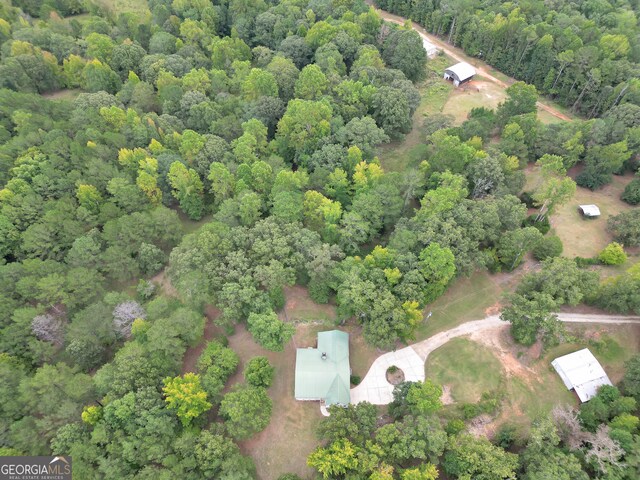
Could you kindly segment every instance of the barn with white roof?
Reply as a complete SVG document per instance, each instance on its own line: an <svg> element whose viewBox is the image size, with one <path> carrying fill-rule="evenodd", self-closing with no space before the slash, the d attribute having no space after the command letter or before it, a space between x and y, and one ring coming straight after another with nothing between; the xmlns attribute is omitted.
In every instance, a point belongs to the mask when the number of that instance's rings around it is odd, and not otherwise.
<svg viewBox="0 0 640 480"><path fill-rule="evenodd" d="M551 364L560 376L567 389L575 391L581 402L586 402L595 396L599 387L612 384L603 368L590 350L586 348L566 355L556 358Z"/></svg>
<svg viewBox="0 0 640 480"><path fill-rule="evenodd" d="M476 73L475 68L469 64L465 62L461 62L448 68L444 72L444 80L451 80L456 87L466 82L471 80Z"/></svg>

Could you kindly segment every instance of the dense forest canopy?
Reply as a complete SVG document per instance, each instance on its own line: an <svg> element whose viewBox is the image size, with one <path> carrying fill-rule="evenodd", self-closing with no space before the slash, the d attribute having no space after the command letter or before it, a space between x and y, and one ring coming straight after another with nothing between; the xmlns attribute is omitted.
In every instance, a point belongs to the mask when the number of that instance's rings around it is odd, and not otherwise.
<svg viewBox="0 0 640 480"><path fill-rule="evenodd" d="M381 2L380 6L410 17L519 79L496 110L476 107L458 127L445 115L432 115L423 123L424 160L402 172L386 172L375 152L380 144L401 140L412 128L428 60L419 35L409 27L387 24L362 0L150 0L145 8L117 11L108 2L69 0L0 0L0 455L71 454L77 479L248 479L256 476L254 462L236 444L269 425L273 369L265 357L256 357L244 366L244 382L224 391L240 360L222 335L204 345L193 372L182 371L185 352L203 339L208 304L221 310L215 322L229 333L242 322L260 346L278 352L290 341L296 326L280 319L286 285L304 285L315 302L337 304L338 321L358 323L368 344L386 349L411 340L427 306L443 294L454 279L480 269L513 271L531 250L544 263L539 274L527 276L503 313L518 342L556 344L563 334L553 310L587 300L619 313L640 312L637 266L600 286L596 275L560 255L557 237L546 236L549 216L577 189L566 170L580 163L579 184L596 190L616 174L636 170L640 144L639 44L635 13L628 4L600 2L546 6L539 1L521 5L485 3L474 12L464 3ZM439 386L404 384L395 393L392 422L380 427L371 404L338 411L319 428L324 444L308 460L325 478L434 479L438 462L450 478L512 478L517 470L528 478L632 478L638 451L636 406L618 392L604 392L600 410L581 412L583 422L570 424L584 440L573 449L559 431L572 417L538 425L520 458L499 446L461 434L460 423L440 421ZM593 119L545 125L536 118L538 90ZM611 218L609 229L626 247L640 244L637 210ZM542 171L540 183L522 195L527 163ZM632 369L624 392L639 399ZM617 263L622 247L613 246L603 257ZM608 458L597 457L612 438L618 442ZM634 183L625 194L631 204L638 195ZM553 458L547 471L538 459ZM539 212L527 218L527 207Z"/></svg>

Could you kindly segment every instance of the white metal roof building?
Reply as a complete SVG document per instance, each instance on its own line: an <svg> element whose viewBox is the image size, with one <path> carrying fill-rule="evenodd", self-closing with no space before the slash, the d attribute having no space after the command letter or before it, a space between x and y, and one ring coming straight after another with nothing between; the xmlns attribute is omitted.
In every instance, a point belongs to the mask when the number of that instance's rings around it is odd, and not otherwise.
<svg viewBox="0 0 640 480"><path fill-rule="evenodd" d="M596 205L590 204L588 205L581 205L578 207L583 216L588 217L597 217L601 214L599 209Z"/></svg>
<svg viewBox="0 0 640 480"><path fill-rule="evenodd" d="M472 79L476 72L475 68L469 64L465 62L461 62L445 69L444 74L444 80L452 80L455 86L458 86L463 83Z"/></svg>
<svg viewBox="0 0 640 480"><path fill-rule="evenodd" d="M435 44L429 41L426 37L422 36L423 47L427 53L427 57L431 58L437 55L438 51L438 49Z"/></svg>
<svg viewBox="0 0 640 480"><path fill-rule="evenodd" d="M595 396L599 387L603 385L612 385L606 373L598 361L590 351L586 348L567 355L556 358L551 364L560 376L567 389L575 391L581 402L586 402Z"/></svg>

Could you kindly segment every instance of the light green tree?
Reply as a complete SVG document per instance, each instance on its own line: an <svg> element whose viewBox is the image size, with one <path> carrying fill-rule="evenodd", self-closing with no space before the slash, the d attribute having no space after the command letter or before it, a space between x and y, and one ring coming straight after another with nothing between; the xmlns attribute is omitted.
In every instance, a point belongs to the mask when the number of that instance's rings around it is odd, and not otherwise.
<svg viewBox="0 0 640 480"><path fill-rule="evenodd" d="M163 391L168 409L175 410L177 415L181 422L185 427L191 424L192 421L203 413L210 409L212 405L207 400L207 395L200 383L200 379L199 375L192 373L187 373L182 377L168 377L164 379L164 384Z"/></svg>

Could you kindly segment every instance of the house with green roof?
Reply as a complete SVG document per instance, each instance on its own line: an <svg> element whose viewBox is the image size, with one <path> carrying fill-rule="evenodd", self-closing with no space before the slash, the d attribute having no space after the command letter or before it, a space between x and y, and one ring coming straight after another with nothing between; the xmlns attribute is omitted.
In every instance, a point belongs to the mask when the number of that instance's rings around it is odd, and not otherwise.
<svg viewBox="0 0 640 480"><path fill-rule="evenodd" d="M296 354L295 381L295 399L305 401L323 401L326 406L335 404L346 405L350 404L350 378L349 349L349 337L348 333L337 330L318 332L317 348L298 348Z"/></svg>

